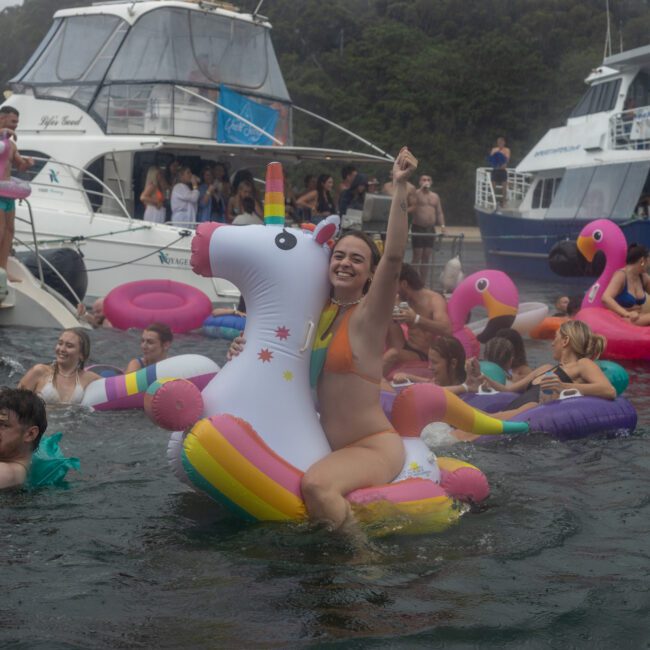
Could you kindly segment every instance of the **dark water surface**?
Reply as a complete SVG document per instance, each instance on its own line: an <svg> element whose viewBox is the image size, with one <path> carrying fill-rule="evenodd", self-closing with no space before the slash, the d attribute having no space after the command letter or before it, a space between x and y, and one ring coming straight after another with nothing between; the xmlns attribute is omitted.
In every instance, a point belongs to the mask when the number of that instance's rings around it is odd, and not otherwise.
<svg viewBox="0 0 650 650"><path fill-rule="evenodd" d="M142 412L94 414L72 407L51 410L49 432L62 431L65 452L81 458L82 472L71 477L69 488L0 494L0 649L136 648L641 648L650 647L649 545L650 511L650 375L648 365L631 364L628 396L639 410L639 428L633 437L614 439L589 438L564 444L536 435L484 446L457 445L448 453L478 465L488 476L493 491L483 510L468 514L442 535L376 540L374 557L360 557L341 540L297 526L243 523L179 483L166 467L167 434L150 424ZM30 364L51 358L56 331L0 330L0 383L13 385ZM138 332L93 331L93 360L122 365L138 351ZM224 361L226 344L187 334L174 343L175 353L196 352ZM520 284L521 300L553 301L563 286ZM530 342L532 363L549 360L548 343ZM467 247L466 271L479 269L482 257L477 247Z"/></svg>

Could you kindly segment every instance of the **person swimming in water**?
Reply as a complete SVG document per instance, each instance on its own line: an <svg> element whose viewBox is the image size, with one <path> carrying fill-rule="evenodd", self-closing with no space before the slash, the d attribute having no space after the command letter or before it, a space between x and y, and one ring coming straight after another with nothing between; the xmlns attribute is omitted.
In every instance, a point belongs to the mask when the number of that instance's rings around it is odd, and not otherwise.
<svg viewBox="0 0 650 650"><path fill-rule="evenodd" d="M93 381L101 378L98 374L85 370L84 366L90 355L90 340L87 333L82 328L70 328L62 331L55 346L55 361L51 364L36 364L25 374L19 382L18 387L33 391L37 394L48 404L81 404L86 387Z"/></svg>
<svg viewBox="0 0 650 650"><path fill-rule="evenodd" d="M143 368L159 362L167 358L170 347L173 341L173 333L170 327L164 323L154 322L143 330L141 338L141 344L142 356L132 359L128 364L125 370L125 374L139 370Z"/></svg>
<svg viewBox="0 0 650 650"><path fill-rule="evenodd" d="M36 450L47 427L47 421L45 405L42 399L29 390L3 387L0 391L0 489L13 488L21 486L26 482L34 451Z"/></svg>

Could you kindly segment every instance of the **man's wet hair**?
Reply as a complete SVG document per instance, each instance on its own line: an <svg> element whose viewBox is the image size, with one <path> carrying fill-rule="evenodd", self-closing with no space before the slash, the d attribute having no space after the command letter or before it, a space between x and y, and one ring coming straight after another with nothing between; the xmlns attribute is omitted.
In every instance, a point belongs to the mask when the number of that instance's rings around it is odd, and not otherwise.
<svg viewBox="0 0 650 650"><path fill-rule="evenodd" d="M47 419L45 403L40 397L33 392L29 390L17 388L12 388L4 386L0 388L0 410L6 410L14 412L20 425L26 428L33 426L37 427L39 432L37 437L34 441L32 446L33 450L36 450L44 433L47 428Z"/></svg>

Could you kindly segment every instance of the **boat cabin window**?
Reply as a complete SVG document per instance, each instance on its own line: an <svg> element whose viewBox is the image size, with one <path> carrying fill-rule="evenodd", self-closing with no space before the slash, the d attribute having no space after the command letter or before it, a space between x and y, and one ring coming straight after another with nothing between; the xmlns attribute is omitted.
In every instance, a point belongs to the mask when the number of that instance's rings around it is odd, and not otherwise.
<svg viewBox="0 0 650 650"><path fill-rule="evenodd" d="M610 81L597 84L590 87L571 113L570 117L577 117L612 110L616 103L621 83L621 79L617 79Z"/></svg>
<svg viewBox="0 0 650 650"><path fill-rule="evenodd" d="M87 108L95 93L99 84L103 79L117 49L126 33L127 24L118 17L105 15L81 15L57 20L39 48L28 64L12 82L21 85L31 85L34 89L36 96L67 99Z"/></svg>
<svg viewBox="0 0 650 650"><path fill-rule="evenodd" d="M547 208L551 205L552 200L556 193L561 182L561 178L542 178L537 183L533 191L532 204L532 209Z"/></svg>
<svg viewBox="0 0 650 650"><path fill-rule="evenodd" d="M633 109L638 107L642 107L650 105L650 76L644 71L640 71L634 79L628 90L625 102L625 109Z"/></svg>
<svg viewBox="0 0 650 650"><path fill-rule="evenodd" d="M547 218L591 220L601 218L610 218L617 221L625 221L632 216L647 177L650 166L650 162L623 164L614 164L574 169L568 169L546 215Z"/></svg>

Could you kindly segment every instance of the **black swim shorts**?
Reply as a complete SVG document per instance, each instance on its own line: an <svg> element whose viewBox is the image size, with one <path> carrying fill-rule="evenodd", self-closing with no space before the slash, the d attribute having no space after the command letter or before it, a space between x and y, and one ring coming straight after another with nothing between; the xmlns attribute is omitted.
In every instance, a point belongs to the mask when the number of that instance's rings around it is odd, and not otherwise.
<svg viewBox="0 0 650 650"><path fill-rule="evenodd" d="M416 224L412 224L411 228L412 238L412 248L433 248L435 238L429 235L436 234L435 226L420 226ZM420 234L426 234L430 236L417 236Z"/></svg>

